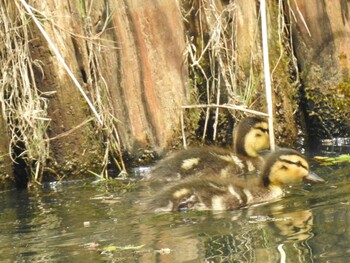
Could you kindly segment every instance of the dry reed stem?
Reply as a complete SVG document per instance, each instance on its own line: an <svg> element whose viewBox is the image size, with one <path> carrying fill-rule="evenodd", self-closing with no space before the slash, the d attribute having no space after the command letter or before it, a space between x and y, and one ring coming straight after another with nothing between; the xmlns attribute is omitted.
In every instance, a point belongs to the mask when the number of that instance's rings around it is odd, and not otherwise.
<svg viewBox="0 0 350 263"><path fill-rule="evenodd" d="M28 12L34 11L47 21L54 24L52 20L39 11L28 7L23 0L19 2L6 1L0 7L0 40L2 44L0 51L3 57L1 62L0 98L2 114L7 123L11 138L9 148L10 156L15 160L20 157L24 159L33 176L33 181L41 182L42 172L50 168L44 166L49 156L49 141L67 136L91 120L89 119L65 133L49 139L46 133L50 120L47 116L47 105L50 92L44 93L40 92L35 85L33 66L42 70L40 61L32 61L28 45L30 40L29 23L26 12L22 6L26 6ZM116 161L121 170L126 170L122 157L121 143L116 126L117 119L113 115L111 103L109 97L107 84L99 70L98 53L101 48L115 49L115 41L111 45L99 36L107 29L107 25L110 14L98 35L86 30L86 35L82 36L69 32L72 36L83 38L87 42L89 53L89 63L90 69L86 71L92 74L88 76L94 99L92 106L96 108L96 116L103 116L98 120L104 119L104 125L101 129L106 139L106 151L104 161L103 175L107 178L107 166L110 158ZM20 145L23 145L22 151L17 157L12 150ZM119 160L110 157L110 153L118 155ZM68 32L55 24L56 28L63 32ZM90 19L90 23L87 28L92 27ZM32 19L36 19L32 13ZM104 46L102 42L109 44Z"/></svg>
<svg viewBox="0 0 350 263"><path fill-rule="evenodd" d="M39 21L33 13L31 7L24 0L20 0L20 1L27 11L37 26L44 37L55 54L58 60L62 65L68 74L79 91L82 95L99 122L99 124L103 125L103 123L102 119L94 106L78 81L69 67L66 63L63 57L60 52L52 41L51 39L44 29Z"/></svg>
<svg viewBox="0 0 350 263"><path fill-rule="evenodd" d="M67 136L73 133L80 128L92 121L93 121L93 118L90 118L77 125L71 129L65 132L59 134L53 137L51 137L45 140L46 141L50 141L59 139Z"/></svg>
<svg viewBox="0 0 350 263"><path fill-rule="evenodd" d="M87 11L83 10L85 17L84 21L85 23L85 33L87 46L89 57L89 65L88 76L87 76L89 85L92 89L94 103L97 107L104 121L104 126L102 131L106 140L105 145L105 152L103 160L103 166L101 174L105 179L109 178L107 167L111 159L122 173L120 174L126 174L126 167L123 159L122 146L117 127L118 120L115 116L113 109L113 105L110 97L108 85L100 69L102 68L100 61L100 52L102 39L94 37L93 26L90 18L93 2L91 4ZM99 36L107 30L109 21L112 13L110 13L105 20L101 30L98 34ZM116 47L110 46L111 50Z"/></svg>
<svg viewBox="0 0 350 263"><path fill-rule="evenodd" d="M215 116L213 128L214 130L213 137L214 141L216 138L219 113L219 108L225 108L235 110L242 110L249 112L247 109L252 100L252 98L255 94L253 67L253 55L252 53L251 72L247 82L247 86L242 95L237 89L237 85L239 66L237 62L236 30L237 26L237 21L236 17L237 7L236 1L232 1L222 9L218 8L215 0L198 0L199 7L196 13L199 25L200 45L198 47L193 43L191 38L187 37L187 44L186 55L189 65L189 70L194 77L200 73L203 79L206 97L206 104L187 106L182 108L206 108L205 115L202 140L205 138L209 121L210 108L215 108ZM225 90L229 97L229 101L244 106L220 105L221 89ZM188 13L182 12L186 21L186 15L190 15L193 10L193 6ZM249 113L267 116L267 114L253 111ZM198 85L196 77L193 81L194 89ZM184 148L187 146L185 138L183 137ZM208 39L206 43L205 39L206 32L208 35ZM182 135L184 135L185 128L182 126ZM181 124L184 125L183 116L182 114ZM259 35L257 26L256 33L257 38ZM205 26L208 28L207 32L204 31ZM203 67L208 67L208 70Z"/></svg>
<svg viewBox="0 0 350 263"><path fill-rule="evenodd" d="M273 120L274 116L273 114L272 95L271 81L269 61L268 40L267 24L266 13L267 12L266 7L265 0L261 0L260 2L261 22L262 36L263 56L264 72L265 80L265 87L266 97L268 112L268 120L269 132L270 146L271 150L275 150L275 144L273 124Z"/></svg>
<svg viewBox="0 0 350 263"><path fill-rule="evenodd" d="M40 69L42 64L38 61L32 60L28 46L30 40L29 23L26 14L17 1L4 1L0 7L0 41L2 44L0 48L0 52L2 56L1 64L0 100L2 108L2 115L7 123L10 137L9 153L14 162L19 156L25 161L33 177L34 181L40 181L41 172L49 153L49 145L45 140L47 137L46 130L50 120L47 116L47 103L46 94L39 91L35 85L35 81L33 67ZM21 152L16 155L12 149L20 148Z"/></svg>
<svg viewBox="0 0 350 263"><path fill-rule="evenodd" d="M258 115L266 117L269 115L266 113L257 111L249 109L244 106L235 105L231 104L219 104L221 105L213 104L197 104L195 105L189 105L181 106L181 108L185 109L204 108L223 108L227 109L243 111L251 114Z"/></svg>
<svg viewBox="0 0 350 263"><path fill-rule="evenodd" d="M311 37L311 33L308 27L305 19L304 18L304 17L299 8L296 0L294 0L295 5L300 18L305 27L305 28L307 31L310 37ZM297 20L295 14L292 12L294 18L297 23ZM290 2L288 0L288 6L290 6Z"/></svg>

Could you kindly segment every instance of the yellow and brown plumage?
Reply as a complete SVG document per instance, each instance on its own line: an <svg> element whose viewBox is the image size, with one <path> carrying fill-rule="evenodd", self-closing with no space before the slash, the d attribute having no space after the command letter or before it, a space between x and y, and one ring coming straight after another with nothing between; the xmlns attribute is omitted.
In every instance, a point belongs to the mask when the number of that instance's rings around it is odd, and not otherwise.
<svg viewBox="0 0 350 263"><path fill-rule="evenodd" d="M192 177L176 183L169 186L152 198L148 205L148 210L159 212L165 212L187 210L229 210L253 204L275 200L283 196L283 186L304 181L321 182L325 181L309 171L309 166L305 158L297 151L290 149L280 149L267 156L259 177L246 180L240 180L234 177L225 178L217 177L216 174L208 174L207 177Z"/></svg>
<svg viewBox="0 0 350 263"><path fill-rule="evenodd" d="M220 177L225 177L245 173L256 170L260 165L262 160L258 152L269 148L268 124L263 118L257 117L247 117L240 122L235 129L233 136L233 150L213 146L197 147L179 151L174 153L157 163L151 171L146 177L147 180L154 181L174 181L192 176L200 177L209 174L215 174Z"/></svg>

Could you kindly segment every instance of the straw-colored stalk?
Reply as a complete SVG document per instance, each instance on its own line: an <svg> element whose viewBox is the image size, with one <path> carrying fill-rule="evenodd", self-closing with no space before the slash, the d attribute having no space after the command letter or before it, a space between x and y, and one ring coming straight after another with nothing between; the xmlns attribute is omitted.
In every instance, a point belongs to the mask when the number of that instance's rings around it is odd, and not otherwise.
<svg viewBox="0 0 350 263"><path fill-rule="evenodd" d="M261 0L260 3L261 22L262 34L263 57L264 70L265 82L265 88L267 104L268 112L268 120L269 132L270 146L271 150L275 150L274 130L273 127L273 118L272 91L271 84L269 59L268 44L268 38L266 12L266 5L265 0Z"/></svg>
<svg viewBox="0 0 350 263"><path fill-rule="evenodd" d="M209 112L213 105L219 105L223 103L220 99L223 89L228 96L228 100L230 104L238 105L243 109L248 109L253 102L252 98L255 96L255 81L253 66L253 61L250 66L251 70L245 88L241 90L238 87L238 76L239 66L237 62L237 46L236 42L237 22L236 16L237 10L237 6L236 1L232 1L222 8L217 6L215 0L198 0L198 9L196 14L200 32L198 32L199 40L187 38L187 49L185 54L189 65L189 73L192 77L193 88L196 89L200 86L205 86L206 101L205 122L204 126L203 139L205 138L209 117ZM214 133L213 138L215 140L220 107L215 107ZM189 13L183 12L185 22L192 9ZM203 108L203 106L196 108Z"/></svg>
<svg viewBox="0 0 350 263"><path fill-rule="evenodd" d="M107 82L106 82L101 70L103 68L100 62L100 52L101 48L113 49L115 44L115 43L104 44L106 41L100 37L106 30L112 16L112 12L108 7L107 10L106 17L104 17L104 23L101 25L98 33L94 33L93 27L90 16L93 6L93 2L90 3L90 6L86 6L86 1L81 1L81 11L84 17L85 39L87 44L87 48L89 56L89 68L87 78L87 82L91 88L91 92L93 95L93 101L95 106L98 110L103 120L103 133L105 141L105 152L103 162L103 168L101 174L103 178L108 179L109 177L107 167L110 161L113 161L120 171L122 176L126 174L126 168L123 160L122 147L121 142L117 128L117 124L118 120L115 116L109 92L109 88Z"/></svg>
<svg viewBox="0 0 350 263"><path fill-rule="evenodd" d="M197 39L187 37L187 49L185 55L187 59L189 68L189 73L192 78L192 89L198 89L206 95L206 99L195 99L202 104L198 107L185 106L185 108L205 108L205 125L203 135L203 139L206 135L206 131L208 123L209 111L215 105L221 105L224 103L220 99L223 90L227 95L229 104L238 106L242 109L250 109L253 105L257 90L257 85L261 84L261 73L257 72L256 63L256 55L252 45L249 75L246 78L245 84L239 74L240 68L245 68L247 65L239 65L237 45L237 33L238 15L237 1L230 1L227 5L217 6L217 1L213 0L197 0L190 10L182 11L185 23L192 13L195 13L199 26L195 29L199 30ZM282 0L278 0L278 29L277 27L279 56L270 60L271 68L271 80L280 76L274 74L281 60L287 55L290 61L290 67L293 67L295 82L291 85L298 85L299 81L299 73L296 59L293 52L293 43L291 37L291 25L286 23L285 18L284 4ZM257 22L254 33L256 41L260 42L261 32L260 26ZM215 136L218 114L220 107L215 107L214 138ZM239 108L231 108L235 117L241 116ZM272 103L272 93L267 94L271 105ZM277 32L269 32L269 34L274 34ZM285 5L289 6L289 0ZM293 13L288 15L295 17ZM307 28L304 19L302 20ZM272 110L270 106L270 116ZM275 28L273 25L269 28ZM261 69L263 64L261 60ZM207 106L203 107L206 102Z"/></svg>
<svg viewBox="0 0 350 263"><path fill-rule="evenodd" d="M28 44L30 40L30 28L31 24L26 10L20 2L10 1L4 1L4 4L0 5L0 40L2 44L0 48L1 62L0 101L3 115L7 122L11 140L9 150L14 162L20 157L24 160L35 181L40 183L45 165L49 157L49 150L50 140L46 133L50 120L47 116L48 98L52 94L40 92L36 87L33 67L41 68L40 61L32 60ZM104 134L105 146L104 167L101 176L108 178L107 166L111 158L122 172L126 170L122 157L121 142L115 125L117 121L113 113L113 108L109 98L108 87L101 73L98 53L102 40L100 36L105 28L96 36L91 33L91 22L88 18L91 10L91 5L85 19L86 36L78 36L71 32L72 36L82 38L86 41L89 55L88 81L93 97L93 106L101 117L98 121L103 120L103 127L99 126ZM13 149L20 148L20 156L15 155ZM69 133L59 135L66 137ZM46 18L48 22L52 21Z"/></svg>
<svg viewBox="0 0 350 263"><path fill-rule="evenodd" d="M41 68L40 62L32 59L28 46L30 39L29 24L28 17L17 1L2 1L0 8L0 41L1 65L0 100L2 108L2 114L8 125L9 135L11 139L9 148L10 154L14 161L20 157L25 161L35 181L40 181L40 177L42 169L48 157L49 151L49 147L46 131L50 121L47 117L47 99L44 97L50 94L41 93L36 87L33 67ZM19 148L20 156L17 155L12 151Z"/></svg>
<svg viewBox="0 0 350 263"><path fill-rule="evenodd" d="M107 167L110 161L113 161L120 171L122 175L126 174L126 168L123 160L122 147L120 138L116 126L118 121L114 114L113 107L110 97L108 85L101 71L100 54L100 49L114 49L115 43L104 39L101 36L106 30L112 16L112 12L109 8L103 23L99 28L99 30L96 34L92 24L91 15L93 5L92 1L88 7L84 0L79 1L80 7L80 11L83 18L84 35L79 35L66 29L61 28L60 25L55 24L55 27L62 30L62 33L69 34L75 38L83 39L86 43L88 54L88 70L86 70L88 87L90 87L90 92L92 95L92 105L74 76L71 76L74 81L95 115L99 125L95 126L100 127L105 141L105 152L103 160L103 167L101 173L101 177L107 179L109 178ZM55 22L48 19L45 20L53 23ZM65 62L60 60L61 64Z"/></svg>

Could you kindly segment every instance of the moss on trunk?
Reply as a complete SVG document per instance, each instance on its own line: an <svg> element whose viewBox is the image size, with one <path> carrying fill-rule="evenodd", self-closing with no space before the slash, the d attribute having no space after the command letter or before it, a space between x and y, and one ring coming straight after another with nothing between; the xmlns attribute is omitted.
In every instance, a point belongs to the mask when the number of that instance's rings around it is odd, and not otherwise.
<svg viewBox="0 0 350 263"><path fill-rule="evenodd" d="M293 40L299 65L302 72L301 79L302 79L305 96L305 105L310 133L310 139L313 145L318 145L318 141L325 138L342 137L350 136L350 126L349 122L350 110L349 103L350 99L349 84L349 74L350 48L348 44L349 40L349 27L350 23L348 17L349 3L342 1L333 2L312 0L314 1L298 1L291 3L292 9L298 16L298 23L292 23L293 27ZM306 23L302 23L301 17L305 19Z"/></svg>
<svg viewBox="0 0 350 263"><path fill-rule="evenodd" d="M254 0L244 1L208 1L198 0L184 3L186 17L189 45L195 45L189 56L191 85L196 96L193 100L204 104L229 103L244 105L248 108L260 111L267 112L264 80L263 75L262 46L261 42L260 7ZM270 62L273 92L273 106L277 143L282 146L293 146L299 135L297 120L303 124L296 112L298 112L300 99L298 95L300 85L296 60L293 53L292 45L289 41L289 29L285 19L284 6L268 0L268 23ZM244 113L232 110L230 115L226 115L220 111L219 120L222 126L216 128L232 128L233 118L240 118ZM202 111L201 120L207 120L210 127L217 124L218 120L213 111L208 115L206 111ZM226 135L217 136L226 144L232 130L225 129ZM201 121L198 130L202 133L204 121ZM207 137L211 138L212 129L208 128Z"/></svg>

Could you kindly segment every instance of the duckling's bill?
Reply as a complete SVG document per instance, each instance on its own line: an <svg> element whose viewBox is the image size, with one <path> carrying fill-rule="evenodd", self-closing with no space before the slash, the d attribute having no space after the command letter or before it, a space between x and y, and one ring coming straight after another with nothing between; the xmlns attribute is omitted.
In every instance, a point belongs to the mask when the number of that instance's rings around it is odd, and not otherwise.
<svg viewBox="0 0 350 263"><path fill-rule="evenodd" d="M304 178L305 181L315 183L325 183L326 181L315 173L310 171L309 171L308 175Z"/></svg>

